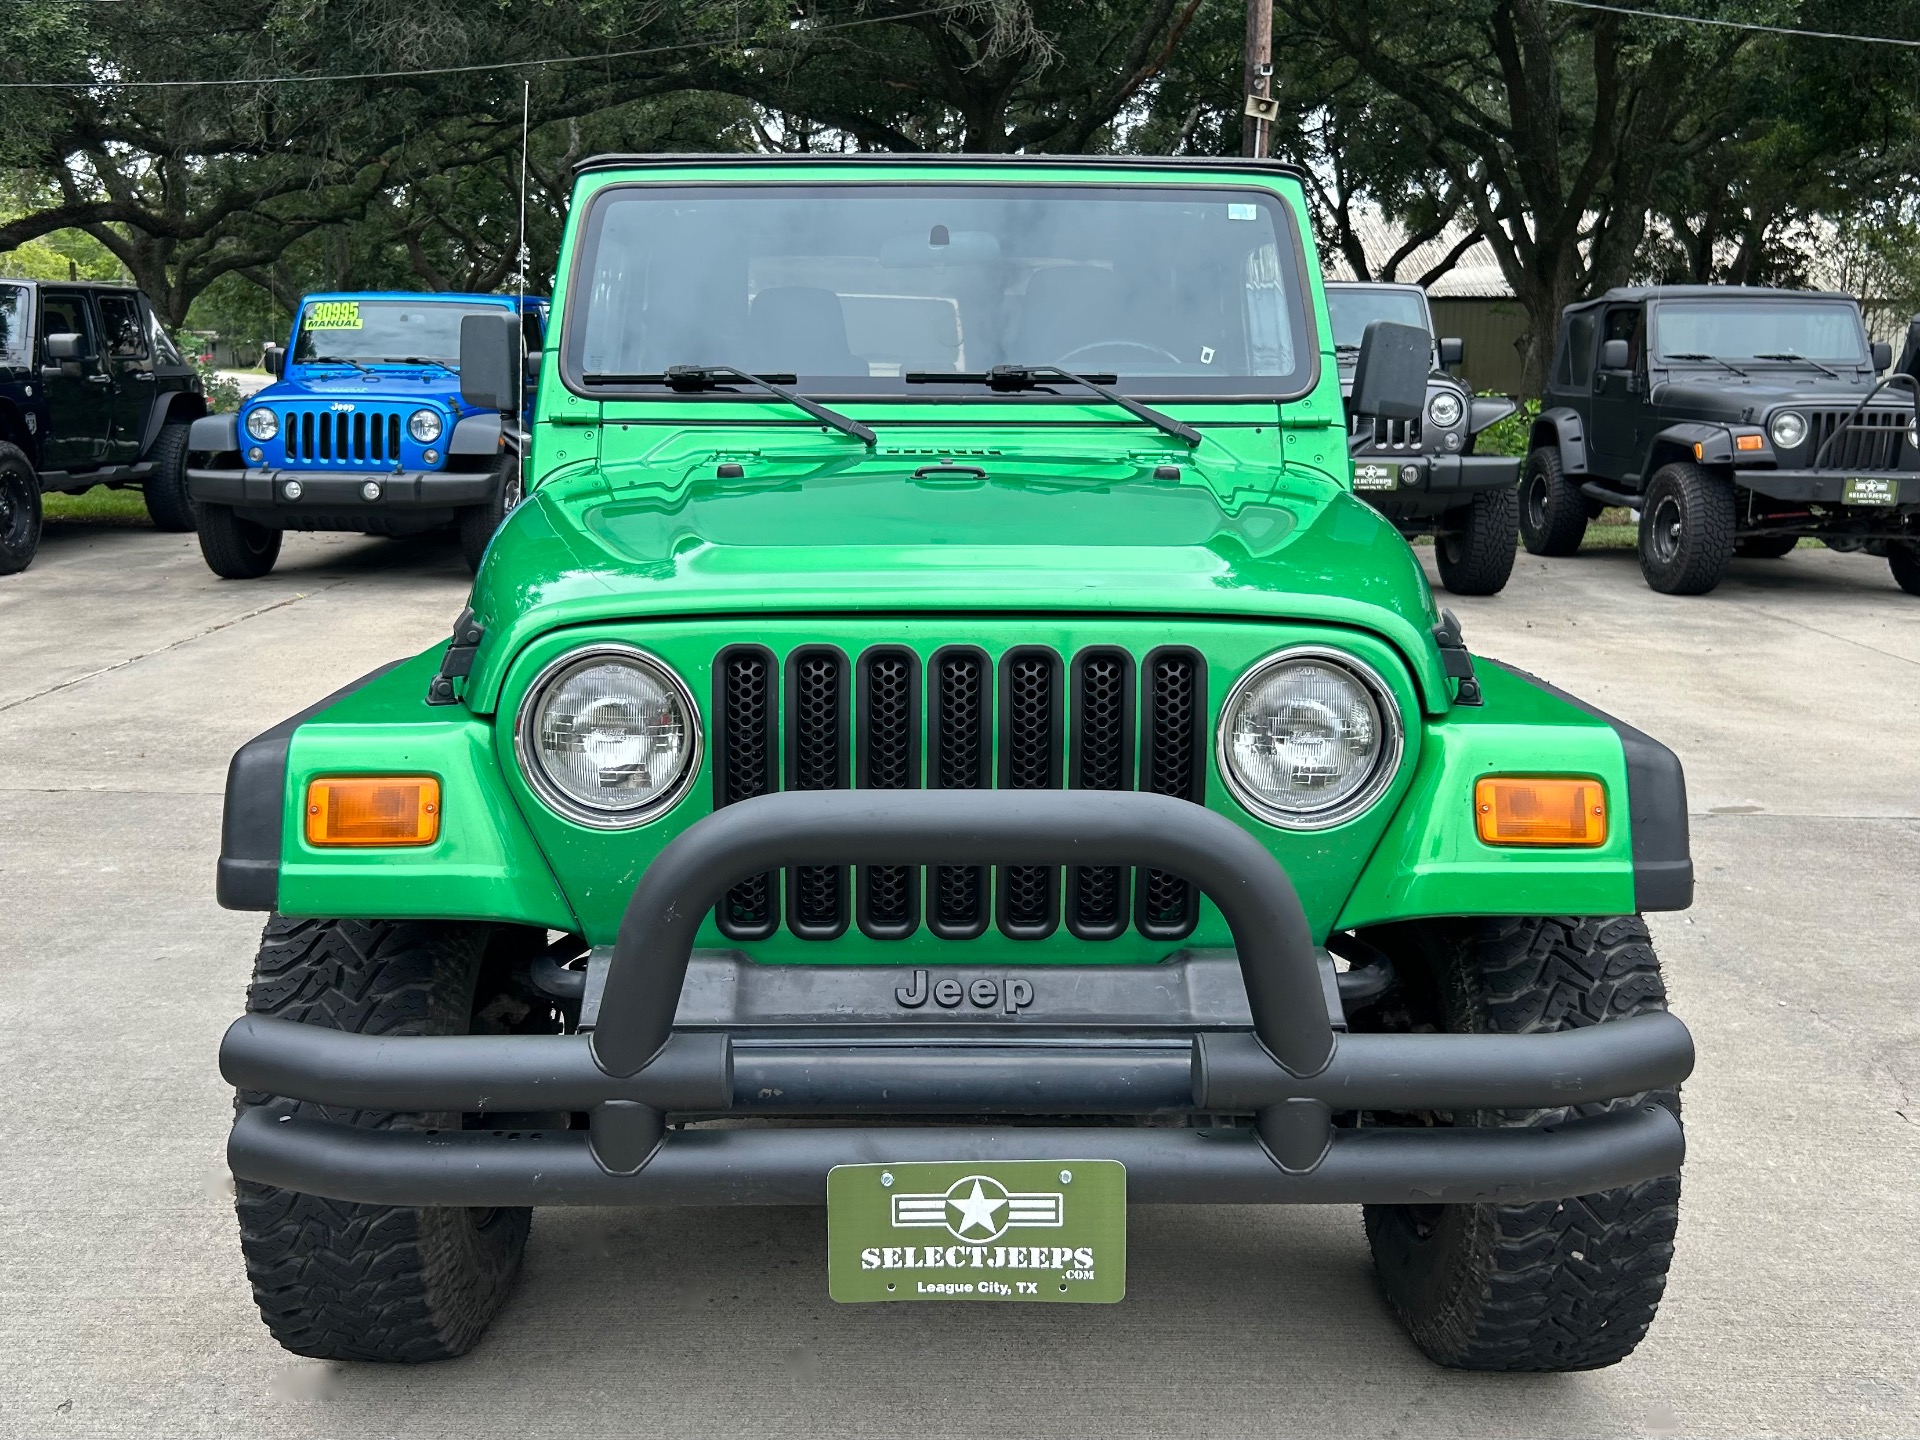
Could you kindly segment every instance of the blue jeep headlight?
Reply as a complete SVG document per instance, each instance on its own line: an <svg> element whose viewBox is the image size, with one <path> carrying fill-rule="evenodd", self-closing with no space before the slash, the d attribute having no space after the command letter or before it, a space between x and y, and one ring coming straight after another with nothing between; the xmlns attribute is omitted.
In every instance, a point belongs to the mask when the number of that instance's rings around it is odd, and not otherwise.
<svg viewBox="0 0 1920 1440"><path fill-rule="evenodd" d="M410 416L408 424L409 431L413 438L423 444L431 443L439 438L443 429L443 422L439 412L429 409L419 409Z"/></svg>
<svg viewBox="0 0 1920 1440"><path fill-rule="evenodd" d="M262 406L248 412L245 423L248 434L256 440L265 441L273 439L278 433L278 421L275 412L268 407Z"/></svg>

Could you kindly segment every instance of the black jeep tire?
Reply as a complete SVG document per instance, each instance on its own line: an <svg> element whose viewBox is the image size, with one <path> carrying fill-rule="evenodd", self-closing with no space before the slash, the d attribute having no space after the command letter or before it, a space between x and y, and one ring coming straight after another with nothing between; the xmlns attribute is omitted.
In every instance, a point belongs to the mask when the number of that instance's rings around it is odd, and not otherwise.
<svg viewBox="0 0 1920 1440"><path fill-rule="evenodd" d="M1477 492L1466 506L1447 513L1442 520L1443 532L1435 538L1435 557L1442 583L1451 594L1485 596L1500 593L1510 578L1517 551L1517 492L1511 486Z"/></svg>
<svg viewBox="0 0 1920 1440"><path fill-rule="evenodd" d="M1888 547L1888 561L1894 579L1901 589L1911 595L1920 596L1920 542L1895 542Z"/></svg>
<svg viewBox="0 0 1920 1440"><path fill-rule="evenodd" d="M457 523L459 542L463 558L470 573L477 573L491 538L509 513L521 502L523 481L520 459L517 453L507 451L495 469L495 483L490 499L484 504L462 510Z"/></svg>
<svg viewBox="0 0 1920 1440"><path fill-rule="evenodd" d="M155 468L142 483L144 504L155 529L164 532L185 533L196 529L196 515L189 497L186 459L190 425L184 422L173 422L163 426L148 455Z"/></svg>
<svg viewBox="0 0 1920 1440"><path fill-rule="evenodd" d="M1669 595L1698 595L1708 593L1720 583L1734 554L1737 506L1732 482L1693 463L1681 461L1665 465L1655 472L1645 494L1638 530L1638 553L1643 574L1651 589Z"/></svg>
<svg viewBox="0 0 1920 1440"><path fill-rule="evenodd" d="M1576 483L1564 474L1557 447L1543 446L1530 451L1523 471L1519 494L1519 531L1529 553L1539 556L1571 556L1579 550L1588 522L1588 502Z"/></svg>
<svg viewBox="0 0 1920 1440"><path fill-rule="evenodd" d="M229 506L208 504L200 507L197 522L199 544L206 563L215 574L228 579L251 579L264 577L274 568L282 543L282 531L241 518Z"/></svg>
<svg viewBox="0 0 1920 1440"><path fill-rule="evenodd" d="M1417 1346L1435 1362L1452 1368L1494 1371L1576 1371L1613 1365L1635 1349L1655 1316L1672 1259L1680 1189L1678 1174L1580 1197L1534 1203L1364 1207L1364 1224L1382 1291ZM1367 938L1393 957L1410 1027L1481 1033L1534 1033L1582 1027L1667 1008L1663 981L1645 924L1634 916L1611 918L1540 917L1418 922L1368 932ZM1530 1126L1653 1101L1679 1113L1676 1090L1565 1110L1480 1112L1428 1118L1475 1126Z"/></svg>
<svg viewBox="0 0 1920 1440"><path fill-rule="evenodd" d="M1798 536L1755 536L1737 540L1734 547L1734 555L1738 558L1769 559L1781 558L1792 552L1798 545Z"/></svg>
<svg viewBox="0 0 1920 1440"><path fill-rule="evenodd" d="M43 529L43 505L39 479L27 454L11 444L0 442L0 575L14 574L27 569L35 556Z"/></svg>
<svg viewBox="0 0 1920 1440"><path fill-rule="evenodd" d="M471 1350L502 1303L520 1264L532 1218L530 1208L419 1208L339 1202L248 1181L236 1181L236 1204L247 1271L262 1316L278 1343L293 1353L320 1359L419 1362L451 1358ZM394 1035L457 1034L500 1026L502 991L493 981L500 942L515 943L513 928L473 923L297 920L275 915L266 925L248 998L248 1011L358 1033ZM462 1116L336 1110L243 1090L235 1108L262 1107L376 1128L460 1128ZM520 1003L512 1016L524 1023L528 1008Z"/></svg>

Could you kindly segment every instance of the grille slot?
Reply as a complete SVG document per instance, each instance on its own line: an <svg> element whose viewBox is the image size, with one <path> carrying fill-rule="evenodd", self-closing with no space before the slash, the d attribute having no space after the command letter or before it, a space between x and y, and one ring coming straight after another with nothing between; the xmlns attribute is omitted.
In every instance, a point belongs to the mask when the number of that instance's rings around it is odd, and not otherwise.
<svg viewBox="0 0 1920 1440"><path fill-rule="evenodd" d="M1840 430L1851 411L1847 410L1813 411L1809 416L1809 442L1811 455L1820 456L1822 446L1839 432L1818 462L1820 470L1892 470L1898 467L1900 450L1910 413L1903 410L1870 410L1861 414L1851 427Z"/></svg>
<svg viewBox="0 0 1920 1440"><path fill-rule="evenodd" d="M1184 647L1162 647L1149 653L1142 665L1141 789L1198 803L1204 799L1204 724L1206 709L1205 666L1199 653ZM1139 878L1135 921L1142 935L1157 939L1179 939L1191 933L1198 919L1198 894L1193 886L1166 871L1148 870Z"/></svg>
<svg viewBox="0 0 1920 1440"><path fill-rule="evenodd" d="M1356 437L1367 437L1372 448L1418 451L1422 442L1422 428L1419 419L1389 419L1382 417L1353 416L1349 423L1350 434Z"/></svg>
<svg viewBox="0 0 1920 1440"><path fill-rule="evenodd" d="M1070 688L1071 705L1070 784L1077 789L1116 791L1132 788L1134 686L1132 660L1126 652L1109 646L1084 650L1074 659ZM1130 871L1124 867L1074 867L1067 870L1064 909L1068 931L1078 938L1092 940L1114 939L1124 932L1129 922Z"/></svg>
<svg viewBox="0 0 1920 1440"><path fill-rule="evenodd" d="M357 410L351 413L309 410L288 410L283 421L283 445L286 462L308 466L322 464L392 464L400 457L400 415Z"/></svg>
<svg viewBox="0 0 1920 1440"><path fill-rule="evenodd" d="M992 783L992 667L984 651L972 646L948 646L936 652L929 663L929 756L927 782L931 789L987 789ZM985 933L991 901L986 867L931 867L928 878L926 902L928 930L944 939L970 939Z"/></svg>
<svg viewBox="0 0 1920 1440"><path fill-rule="evenodd" d="M843 653L830 646L807 646L790 653L787 666L787 789L818 790L848 788L849 666ZM848 926L848 874L844 866L802 866L793 868L788 878L788 927L798 938L820 940L838 938Z"/></svg>
<svg viewBox="0 0 1920 1440"><path fill-rule="evenodd" d="M1009 650L1002 659L1000 682L1000 786L1012 790L1061 788L1062 783L1061 748L1063 699L1059 656L1048 648L1029 646ZM1000 866L998 927L1009 939L1037 940L1053 933L1059 922L1059 880L1057 867Z"/></svg>
<svg viewBox="0 0 1920 1440"><path fill-rule="evenodd" d="M769 793L778 788L778 668L772 653L761 645L739 645L722 650L714 665L714 808ZM780 911L779 873L770 871L745 879L730 890L716 908L716 923L723 934L738 941L769 938L778 926Z"/></svg>
<svg viewBox="0 0 1920 1440"><path fill-rule="evenodd" d="M872 647L861 655L857 668L857 785L872 789L904 789L920 787L920 675L917 655L902 646ZM919 870L908 866L866 866L858 872L857 919L862 933L877 939L901 939L913 934L919 924Z"/></svg>

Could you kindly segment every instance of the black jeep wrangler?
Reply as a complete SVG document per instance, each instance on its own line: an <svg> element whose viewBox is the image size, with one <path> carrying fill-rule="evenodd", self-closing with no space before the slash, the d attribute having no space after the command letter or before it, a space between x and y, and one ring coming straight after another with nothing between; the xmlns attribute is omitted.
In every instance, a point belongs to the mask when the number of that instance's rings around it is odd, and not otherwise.
<svg viewBox="0 0 1920 1440"><path fill-rule="evenodd" d="M1516 548L1516 484L1520 462L1508 457L1474 454L1476 436L1517 408L1510 399L1473 396L1469 388L1446 371L1464 360L1464 343L1455 337L1434 339L1434 367L1422 417L1403 420L1349 415L1355 491L1391 520L1405 536L1434 535L1438 568L1445 588L1457 594L1488 595L1501 591L1510 575ZM1350 398L1363 335L1370 322L1384 320L1435 332L1426 296L1418 285L1329 281L1325 287L1343 393Z"/></svg>
<svg viewBox="0 0 1920 1440"><path fill-rule="evenodd" d="M82 492L98 484L140 488L156 529L183 532L195 529L186 489L186 443L191 422L207 412L199 378L161 326L147 297L131 287L88 283L0 280L0 574L15 573L30 564L40 539L43 491Z"/></svg>
<svg viewBox="0 0 1920 1440"><path fill-rule="evenodd" d="M1647 583L1664 594L1703 594L1717 586L1733 556L1772 558L1786 555L1803 535L1817 537L1833 549L1885 555L1901 588L1920 595L1920 446L1914 373L1888 373L1892 347L1868 340L1856 300L1844 294L1738 287L1621 288L1567 310L1521 487L1520 531L1531 554L1568 555L1577 550L1588 521L1610 504L1639 512L1638 552Z"/></svg>

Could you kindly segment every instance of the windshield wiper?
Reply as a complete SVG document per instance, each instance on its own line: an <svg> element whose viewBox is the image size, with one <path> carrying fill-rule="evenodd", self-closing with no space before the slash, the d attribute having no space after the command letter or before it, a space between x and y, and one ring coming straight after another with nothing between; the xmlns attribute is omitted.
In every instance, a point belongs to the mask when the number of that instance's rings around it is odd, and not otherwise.
<svg viewBox="0 0 1920 1440"><path fill-rule="evenodd" d="M1811 365L1829 377L1839 379L1839 373L1818 361L1795 352L1787 351L1785 352L1764 352L1756 354L1754 358L1796 362Z"/></svg>
<svg viewBox="0 0 1920 1440"><path fill-rule="evenodd" d="M1742 378L1746 378L1748 373L1720 357L1698 352L1675 352L1663 356L1667 359L1689 361L1708 361L1718 364Z"/></svg>
<svg viewBox="0 0 1920 1440"><path fill-rule="evenodd" d="M669 366L662 374L634 374L591 372L582 377L588 384L664 384L677 391L715 390L728 381L743 382L757 387L796 407L813 418L872 447L877 444L877 436L870 427L794 392L768 379L730 366L681 364Z"/></svg>
<svg viewBox="0 0 1920 1440"><path fill-rule="evenodd" d="M457 367L435 358L409 356L389 363L414 364L437 367L451 374L458 374Z"/></svg>
<svg viewBox="0 0 1920 1440"><path fill-rule="evenodd" d="M346 357L321 356L302 363L314 364L346 365L352 367L364 374L372 375L376 373L371 367L357 360Z"/></svg>
<svg viewBox="0 0 1920 1440"><path fill-rule="evenodd" d="M943 383L983 383L993 390L1019 391L1037 388L1043 378L1059 379L1083 386L1142 421L1195 447L1205 438L1197 429L1111 389L1094 378L1049 365L998 364L983 372L909 372L903 378L910 384ZM1118 377L1108 375L1101 378L1110 380Z"/></svg>

